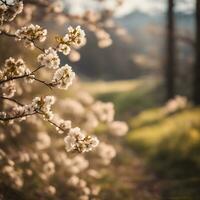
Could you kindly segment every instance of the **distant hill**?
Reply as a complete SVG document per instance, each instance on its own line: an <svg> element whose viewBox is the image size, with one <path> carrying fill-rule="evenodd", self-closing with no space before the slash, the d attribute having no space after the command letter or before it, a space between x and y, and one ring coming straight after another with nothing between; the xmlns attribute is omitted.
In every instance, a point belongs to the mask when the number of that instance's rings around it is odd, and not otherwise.
<svg viewBox="0 0 200 200"><path fill-rule="evenodd" d="M127 79L145 75L151 73L159 73L163 64L164 55L165 55L164 49L165 39L164 35L165 31L165 14L160 14L150 15L139 11L135 11L121 18L117 18L116 22L129 31L128 33L131 40L125 40L117 35L113 32L110 32L114 42L111 47L104 49L100 49L97 47L96 40L92 33L87 33L88 43L81 51L82 58L81 58L80 62L73 64L75 70L80 76L98 79L99 78L108 80L119 79ZM177 30L184 34L184 31L193 33L194 25L194 20L192 14L176 13L176 18ZM63 61L66 62L65 57Z"/></svg>

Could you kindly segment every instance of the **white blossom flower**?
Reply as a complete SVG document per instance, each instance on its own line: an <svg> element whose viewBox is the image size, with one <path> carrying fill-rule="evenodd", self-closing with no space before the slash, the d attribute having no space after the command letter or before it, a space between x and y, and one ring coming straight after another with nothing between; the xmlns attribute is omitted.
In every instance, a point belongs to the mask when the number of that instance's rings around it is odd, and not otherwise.
<svg viewBox="0 0 200 200"><path fill-rule="evenodd" d="M1 86L2 92L4 97L9 97L10 98L14 96L16 92L16 85L14 81L10 81L8 82L4 82L6 83L2 84L2 88Z"/></svg>
<svg viewBox="0 0 200 200"><path fill-rule="evenodd" d="M105 38L107 39L102 39L98 41L98 46L101 48L106 48L110 46L111 44L112 46L112 40L109 38Z"/></svg>
<svg viewBox="0 0 200 200"><path fill-rule="evenodd" d="M88 168L89 164L88 160L86 160L82 155L78 155L74 157L70 159L71 158L65 158L64 163L64 164L69 172L73 174L77 174L83 171L87 168Z"/></svg>
<svg viewBox="0 0 200 200"><path fill-rule="evenodd" d="M69 39L74 46L79 47L83 45L84 43L85 45L85 34L84 30L82 30L80 26L78 26L75 28L74 29L71 25L69 28L68 26L68 35Z"/></svg>
<svg viewBox="0 0 200 200"><path fill-rule="evenodd" d="M24 184L20 171L16 170L14 166L14 164L12 161L7 164L9 165L5 165L2 170L2 173L8 176L9 180L10 178L11 180L12 185L18 189L20 189L23 185Z"/></svg>
<svg viewBox="0 0 200 200"><path fill-rule="evenodd" d="M70 47L74 46L72 47L78 48L82 46L86 43L85 32L80 28L82 27L78 26L75 28L71 27L68 27L68 33L63 37L57 37L58 46L58 50L64 54L64 55L68 55L70 52Z"/></svg>
<svg viewBox="0 0 200 200"><path fill-rule="evenodd" d="M72 62L78 62L80 60L81 56L79 52L75 50L71 50L71 51L68 57L70 58L68 59Z"/></svg>
<svg viewBox="0 0 200 200"><path fill-rule="evenodd" d="M173 113L177 111L181 110L185 108L189 105L188 102L187 98L182 96L177 95L177 96L174 97L176 98L169 100L166 104L166 105L164 109L165 113Z"/></svg>
<svg viewBox="0 0 200 200"><path fill-rule="evenodd" d="M105 48L111 45L112 43L112 39L111 39L109 34L103 30L101 29L100 29L96 31L96 35L98 40L99 40L98 42L98 46L101 48Z"/></svg>
<svg viewBox="0 0 200 200"><path fill-rule="evenodd" d="M79 152L86 152L90 151L97 146L99 142L97 138L96 137L86 136L85 135L83 132L81 132L80 128L76 127L77 128L73 128L69 131L68 136L66 136L64 140L65 142L67 152L77 150Z"/></svg>
<svg viewBox="0 0 200 200"><path fill-rule="evenodd" d="M64 54L64 55L68 55L69 54L71 49L69 48L71 47L66 44L62 43L60 45L59 43L58 50Z"/></svg>
<svg viewBox="0 0 200 200"><path fill-rule="evenodd" d="M100 121L105 122L112 122L114 117L115 112L114 109L113 103L107 102L109 103L105 103L99 101L95 102L92 106L92 110L98 118Z"/></svg>
<svg viewBox="0 0 200 200"><path fill-rule="evenodd" d="M67 99L63 99L60 104L65 107L65 109L64 113L65 113L71 116L75 117L79 117L79 118L85 115L85 109L81 103L76 100L72 98L65 98Z"/></svg>
<svg viewBox="0 0 200 200"><path fill-rule="evenodd" d="M77 95L78 100L84 105L87 106L92 105L90 104L94 103L94 98L88 93L84 91L80 91Z"/></svg>
<svg viewBox="0 0 200 200"><path fill-rule="evenodd" d="M19 161L23 163L25 162L29 162L30 161L30 157L28 153L24 152L19 152Z"/></svg>
<svg viewBox="0 0 200 200"><path fill-rule="evenodd" d="M98 147L97 150L98 154L101 158L102 159L102 163L105 165L108 165L111 161L116 155L116 151L114 147L103 142L101 142Z"/></svg>
<svg viewBox="0 0 200 200"><path fill-rule="evenodd" d="M55 164L52 162L50 161L46 163L45 164L43 168L44 172L47 176L48 177L54 174L55 172Z"/></svg>
<svg viewBox="0 0 200 200"><path fill-rule="evenodd" d="M101 178L101 175L99 171L93 169L89 169L87 172L87 174L93 178L97 179Z"/></svg>
<svg viewBox="0 0 200 200"><path fill-rule="evenodd" d="M101 187L97 185L92 185L91 187L91 191L92 195L95 195L96 196L100 193Z"/></svg>
<svg viewBox="0 0 200 200"><path fill-rule="evenodd" d="M49 147L51 143L51 139L47 133L45 132L39 132L37 135L37 140L36 145L37 149L41 150L45 149Z"/></svg>
<svg viewBox="0 0 200 200"><path fill-rule="evenodd" d="M55 97L51 96L45 96L47 97L42 98L44 97L35 97L32 102L31 106L31 110L35 110L42 111L42 113L45 119L50 119L50 120L53 118L53 114L51 110L51 106L55 103Z"/></svg>
<svg viewBox="0 0 200 200"><path fill-rule="evenodd" d="M68 88L72 83L72 82L75 77L75 73L74 73L69 65L66 65L58 69L55 73L53 77L52 83L50 83L54 86L56 86L61 89L68 89Z"/></svg>
<svg viewBox="0 0 200 200"><path fill-rule="evenodd" d="M49 5L49 11L52 12L59 13L63 11L64 6L62 1L58 0L57 0L53 2Z"/></svg>
<svg viewBox="0 0 200 200"><path fill-rule="evenodd" d="M60 120L59 125L58 123L59 128L58 133L62 134L64 130L69 130L71 127L71 121L69 120Z"/></svg>
<svg viewBox="0 0 200 200"><path fill-rule="evenodd" d="M84 129L85 130L90 131L97 127L99 124L99 122L97 118L93 112L86 112L85 116L84 116L86 121L85 122L83 125Z"/></svg>
<svg viewBox="0 0 200 200"><path fill-rule="evenodd" d="M80 180L78 176L75 175L71 176L68 180L68 184L72 186L77 186L78 185Z"/></svg>
<svg viewBox="0 0 200 200"><path fill-rule="evenodd" d="M38 25L34 25L32 24L26 27L22 27L22 28L17 30L15 33L16 37L17 35L17 40L24 40L26 48L27 47L33 48L34 47L34 43L35 41L44 42L46 39L47 34L47 30L43 28Z"/></svg>
<svg viewBox="0 0 200 200"><path fill-rule="evenodd" d="M50 185L45 189L45 192L50 195L55 195L56 191L56 188L54 186Z"/></svg>
<svg viewBox="0 0 200 200"><path fill-rule="evenodd" d="M31 73L30 72L29 68L28 70L27 68L24 61L20 58L15 60L15 59L11 57L9 58L5 61L5 67L3 71L4 75L4 79L6 79L10 77L17 76L21 76L27 74Z"/></svg>
<svg viewBox="0 0 200 200"><path fill-rule="evenodd" d="M0 21L12 21L16 16L22 12L23 8L23 1L17 0L15 0L11 3L13 4L8 5L2 4L0 6Z"/></svg>
<svg viewBox="0 0 200 200"><path fill-rule="evenodd" d="M51 48L46 49L44 54L40 54L37 59L41 66L44 66L50 68L55 69L59 68L60 62L60 60L58 56L57 51L56 52L53 48L49 47Z"/></svg>
<svg viewBox="0 0 200 200"><path fill-rule="evenodd" d="M125 122L119 121L115 121L110 123L109 123L108 127L109 131L112 135L119 136L124 136L128 131L128 126Z"/></svg>
<svg viewBox="0 0 200 200"><path fill-rule="evenodd" d="M51 121L55 124L56 124L56 130L57 130L59 134L63 134L65 131L69 131L70 128L71 130L71 121L69 120L65 120L61 119L58 115L55 114Z"/></svg>

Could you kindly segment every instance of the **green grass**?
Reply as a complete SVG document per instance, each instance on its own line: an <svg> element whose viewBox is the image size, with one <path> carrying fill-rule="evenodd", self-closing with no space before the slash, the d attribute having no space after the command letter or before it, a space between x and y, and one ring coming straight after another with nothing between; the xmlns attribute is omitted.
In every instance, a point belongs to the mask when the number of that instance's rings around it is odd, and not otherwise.
<svg viewBox="0 0 200 200"><path fill-rule="evenodd" d="M92 82L94 83L84 82L83 84L83 88L91 93L99 99L103 101L110 101L114 103L116 111L117 117L123 119L127 119L144 109L152 107L157 105L161 102L163 95L160 84L159 80L152 77L144 77L142 78L133 80L119 81L106 82L102 81Z"/></svg>
<svg viewBox="0 0 200 200"><path fill-rule="evenodd" d="M131 119L129 123L132 131L128 135L127 139L129 144L134 145L140 144L148 148L149 153L155 150L162 141L166 141L168 137L173 138L174 143L176 141L176 137L183 137L184 133L191 139L183 143L194 141L192 140L196 139L200 139L200 134L199 136L198 131L200 124L200 108L193 108L182 111L177 113L173 115L165 116L164 112L163 112L162 108L157 108L153 109L141 112L141 113L132 119Z"/></svg>
<svg viewBox="0 0 200 200"><path fill-rule="evenodd" d="M131 130L127 137L127 142L134 151L138 152L139 155L144 158L149 169L153 171L158 176L161 181L161 185L164 196L168 199L178 199L176 200L186 199L191 200L196 199L200 199L200 194L199 190L200 186L200 108L192 108L181 111L169 116L165 116L161 108L157 108L144 111L134 118L130 120L130 124Z"/></svg>

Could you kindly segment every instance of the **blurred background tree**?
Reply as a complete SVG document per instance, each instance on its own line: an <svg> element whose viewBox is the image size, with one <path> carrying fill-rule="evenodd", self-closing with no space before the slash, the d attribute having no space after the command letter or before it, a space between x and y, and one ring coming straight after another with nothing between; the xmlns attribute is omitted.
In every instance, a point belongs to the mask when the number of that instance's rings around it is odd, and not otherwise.
<svg viewBox="0 0 200 200"><path fill-rule="evenodd" d="M194 86L193 90L194 92L193 97L193 101L195 105L200 105L200 1L196 0L196 8L195 12L196 20L196 28L195 35L196 40L195 45L195 57L194 74Z"/></svg>
<svg viewBox="0 0 200 200"><path fill-rule="evenodd" d="M174 13L175 1L173 0L168 0L167 20L167 24L166 37L167 35L166 42L166 57L167 55L166 62L165 70L166 72L166 99L168 100L172 98L174 98L176 92L175 91L175 86L176 68L175 70L176 62L175 64L176 56L175 37L175 18Z"/></svg>

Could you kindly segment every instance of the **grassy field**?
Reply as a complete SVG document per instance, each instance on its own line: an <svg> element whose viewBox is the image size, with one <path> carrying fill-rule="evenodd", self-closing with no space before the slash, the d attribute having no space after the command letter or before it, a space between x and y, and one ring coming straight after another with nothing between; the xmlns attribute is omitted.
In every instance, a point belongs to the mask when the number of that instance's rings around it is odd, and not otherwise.
<svg viewBox="0 0 200 200"><path fill-rule="evenodd" d="M117 81L108 82L102 81L92 82L85 82L82 84L84 89L91 93L99 99L103 101L110 101L114 103L116 109L116 113L118 118L127 119L144 109L156 106L161 104L163 97L162 87L160 83L160 80L153 77L141 77L143 78L133 80Z"/></svg>
<svg viewBox="0 0 200 200"><path fill-rule="evenodd" d="M119 155L120 165L125 167L126 174L130 172L128 176L130 180L128 182L138 186L136 190L130 189L126 199L132 199L133 195L136 199L153 199L198 200L200 199L200 112L200 108L195 108L191 107L167 116L163 111L162 98L163 100L163 92L161 84L153 78L147 78L143 78L138 80L110 82L97 82L92 84L84 83L85 89L93 93L98 98L102 100L114 102L117 112L117 119L126 119L129 124L130 130L127 136L123 142L124 153ZM141 171L134 167L134 163L140 163L139 167ZM149 182L149 177L153 174L155 178ZM141 191L141 184L148 187ZM155 195L156 187L158 196ZM149 195L145 198L146 191ZM140 192L140 196L134 194ZM114 173L120 173L118 170ZM124 159L125 156L129 159ZM134 180L137 176L137 181ZM122 177L127 175L122 175Z"/></svg>
<svg viewBox="0 0 200 200"><path fill-rule="evenodd" d="M131 130L127 137L127 142L134 151L138 152L145 161L147 166L158 176L162 184L162 189L165 196L175 199L200 199L200 194L199 190L200 184L200 114L200 108L192 108L173 114L175 115L165 116L162 113L162 108L158 108L144 111L134 118L130 120L130 124Z"/></svg>

